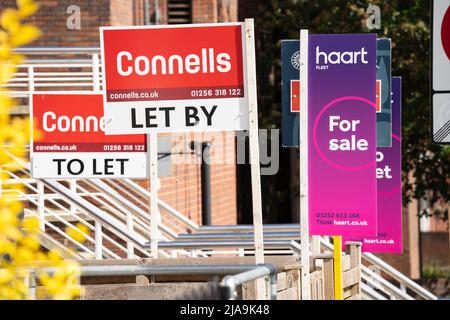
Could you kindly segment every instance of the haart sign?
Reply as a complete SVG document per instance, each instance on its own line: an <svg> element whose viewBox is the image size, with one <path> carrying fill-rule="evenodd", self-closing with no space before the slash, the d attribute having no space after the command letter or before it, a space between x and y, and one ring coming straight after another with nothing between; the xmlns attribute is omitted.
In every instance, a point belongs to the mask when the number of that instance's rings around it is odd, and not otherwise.
<svg viewBox="0 0 450 320"><path fill-rule="evenodd" d="M245 51L244 28L242 23L226 23L224 24L207 24L174 26L132 27L103 27L100 32L101 36L102 56L104 63L103 73L105 81L104 90L104 99L106 126L106 134L164 132L244 130L248 128L248 108L246 86L245 66L243 62Z"/></svg>
<svg viewBox="0 0 450 320"><path fill-rule="evenodd" d="M360 241L362 244L362 252L385 253L402 253L403 249L402 228L402 181L401 158L401 77L392 77L392 84L392 143L392 147L378 147L377 150L377 222L377 236L353 237L344 239L343 244L347 240Z"/></svg>
<svg viewBox="0 0 450 320"><path fill-rule="evenodd" d="M377 230L376 221L377 193L376 168L376 34L355 34L353 35L309 35L308 72L308 169L309 219L310 235L376 235Z"/></svg>
<svg viewBox="0 0 450 320"><path fill-rule="evenodd" d="M148 175L147 170L147 141L145 135L105 135L104 131L105 123L103 115L103 109L102 94L58 94L34 94L32 98L32 122L37 133L32 135L31 144L31 172L33 178L144 178Z"/></svg>

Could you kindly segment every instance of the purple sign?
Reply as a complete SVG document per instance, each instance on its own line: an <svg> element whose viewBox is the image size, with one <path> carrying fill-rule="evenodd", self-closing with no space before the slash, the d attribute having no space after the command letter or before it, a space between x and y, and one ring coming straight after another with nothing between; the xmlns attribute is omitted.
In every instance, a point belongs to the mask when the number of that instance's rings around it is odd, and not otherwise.
<svg viewBox="0 0 450 320"><path fill-rule="evenodd" d="M308 100L308 133L309 218L310 235L377 236L377 217L376 213L377 199L376 159L376 34L344 34L340 35L309 35Z"/></svg>
<svg viewBox="0 0 450 320"><path fill-rule="evenodd" d="M392 147L377 147L377 180L378 200L377 215L378 235L374 237L351 238L346 240L357 240L362 242L362 252L387 253L402 253L403 249L402 228L402 191L401 144L401 77L392 77Z"/></svg>

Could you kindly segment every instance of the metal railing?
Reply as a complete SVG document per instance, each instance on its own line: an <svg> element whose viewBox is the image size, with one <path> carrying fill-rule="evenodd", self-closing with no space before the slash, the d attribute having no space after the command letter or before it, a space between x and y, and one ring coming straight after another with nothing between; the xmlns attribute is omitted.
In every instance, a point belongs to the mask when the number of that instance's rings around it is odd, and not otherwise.
<svg viewBox="0 0 450 320"><path fill-rule="evenodd" d="M224 299L230 300L236 299L237 295L236 289L240 285L261 278L265 278L270 285L266 286L268 290L267 297L272 300L276 300L277 271L274 265L268 264L263 264L259 265L141 265L135 266L125 265L103 266L80 266L80 276L91 277L131 276L138 276L143 275L147 276L168 275L225 275L220 285L224 292ZM57 271L57 268L45 268L39 271L51 274ZM36 287L36 281L31 279L31 283ZM36 293L36 290L31 291ZM34 295L33 299L37 298Z"/></svg>

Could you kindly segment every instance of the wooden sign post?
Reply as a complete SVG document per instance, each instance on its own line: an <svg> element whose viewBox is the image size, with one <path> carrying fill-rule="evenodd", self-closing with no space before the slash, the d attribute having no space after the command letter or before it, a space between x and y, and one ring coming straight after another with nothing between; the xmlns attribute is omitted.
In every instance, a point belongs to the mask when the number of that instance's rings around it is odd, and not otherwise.
<svg viewBox="0 0 450 320"><path fill-rule="evenodd" d="M150 161L150 185L149 183L151 197L150 197L151 229L151 253L153 259L158 258L158 250L159 230L159 226L160 218L158 206L158 191L159 187L158 170L158 163L157 132L152 132L148 134L148 149Z"/></svg>
<svg viewBox="0 0 450 320"><path fill-rule="evenodd" d="M310 272L309 274L310 264L309 260L310 256L309 225L308 213L309 215L308 200L308 30L301 29L300 34L300 113L299 138L300 144L299 148L300 170L300 207L301 261L301 288L302 300L311 300L310 287Z"/></svg>
<svg viewBox="0 0 450 320"><path fill-rule="evenodd" d="M262 219L261 184L260 173L259 142L258 135L258 119L257 96L256 77L255 54L254 24L253 19L245 19L246 51L245 60L247 69L247 84L249 112L249 144L251 171L252 199L254 234L255 258L255 264L264 264L263 224ZM265 299L265 284L263 279L258 279L256 285L257 299Z"/></svg>

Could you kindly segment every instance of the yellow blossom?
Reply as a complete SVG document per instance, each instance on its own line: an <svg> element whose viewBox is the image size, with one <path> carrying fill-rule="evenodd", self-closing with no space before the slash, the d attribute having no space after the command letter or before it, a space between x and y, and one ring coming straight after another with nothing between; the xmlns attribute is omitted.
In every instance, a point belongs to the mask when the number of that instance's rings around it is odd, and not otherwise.
<svg viewBox="0 0 450 320"><path fill-rule="evenodd" d="M77 223L75 227L68 228L67 227L66 232L70 237L79 242L83 242L86 238L89 232L89 228L85 225L80 223Z"/></svg>
<svg viewBox="0 0 450 320"><path fill-rule="evenodd" d="M6 283L14 278L14 274L11 270L3 268L4 269L0 269L0 285Z"/></svg>
<svg viewBox="0 0 450 320"><path fill-rule="evenodd" d="M25 18L33 14L37 11L39 7L34 1L30 0L17 0L17 4L19 8L19 15L21 18Z"/></svg>
<svg viewBox="0 0 450 320"><path fill-rule="evenodd" d="M11 45L15 46L16 47L24 45L30 42L30 40L33 40L39 37L39 29L31 25L23 25L19 27L14 31L15 35L16 36L11 39Z"/></svg>

